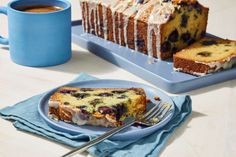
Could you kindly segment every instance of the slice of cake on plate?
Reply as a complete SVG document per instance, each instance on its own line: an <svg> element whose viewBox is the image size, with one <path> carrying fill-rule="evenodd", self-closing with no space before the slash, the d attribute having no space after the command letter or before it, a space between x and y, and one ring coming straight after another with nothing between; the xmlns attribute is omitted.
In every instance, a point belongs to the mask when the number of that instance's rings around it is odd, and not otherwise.
<svg viewBox="0 0 236 157"><path fill-rule="evenodd" d="M113 127L121 125L123 120L128 116L132 116L136 117L146 111L146 98L145 91L140 88L83 88L65 87L60 88L50 97L48 109L48 114L51 118L81 125L87 124L92 125L109 127Z"/></svg>
<svg viewBox="0 0 236 157"><path fill-rule="evenodd" d="M175 54L173 59L174 63L174 68L175 70L199 76L207 75L205 74L216 72L224 69L228 69L233 67L236 63L236 41L220 39L215 39L206 37L186 48Z"/></svg>
<svg viewBox="0 0 236 157"><path fill-rule="evenodd" d="M173 53L185 47L204 36L206 30L208 15L208 8L203 6L195 0L80 0L80 4L82 9L82 16L84 31L88 33L91 33L105 39L138 51L147 55L151 58L167 59L172 57Z"/></svg>

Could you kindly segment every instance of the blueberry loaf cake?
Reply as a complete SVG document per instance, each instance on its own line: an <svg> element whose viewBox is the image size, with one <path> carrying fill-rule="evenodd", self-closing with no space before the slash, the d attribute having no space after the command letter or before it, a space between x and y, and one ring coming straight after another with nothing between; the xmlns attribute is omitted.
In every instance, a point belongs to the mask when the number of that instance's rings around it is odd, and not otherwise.
<svg viewBox="0 0 236 157"><path fill-rule="evenodd" d="M176 53L173 58L174 62L174 66L175 70L180 71L199 76L206 75L206 74L218 71L225 69L228 69L232 67L236 64L236 41L220 39L206 38L206 37L179 52Z"/></svg>
<svg viewBox="0 0 236 157"><path fill-rule="evenodd" d="M208 8L203 6L195 0L80 0L80 4L82 9L82 18L84 31L114 42L120 45L136 50L145 54L151 58L153 57L163 59L171 58L175 52L183 48L197 40L202 36L204 36L206 30L208 15Z"/></svg>
<svg viewBox="0 0 236 157"><path fill-rule="evenodd" d="M78 125L82 125L87 124L92 125L109 127L113 127L121 125L123 120L128 116L132 116L136 117L145 112L146 108L146 96L144 90L140 88L82 88L66 87L62 87L55 92L50 98L49 103L49 109L48 114L51 118L68 122L74 123Z"/></svg>

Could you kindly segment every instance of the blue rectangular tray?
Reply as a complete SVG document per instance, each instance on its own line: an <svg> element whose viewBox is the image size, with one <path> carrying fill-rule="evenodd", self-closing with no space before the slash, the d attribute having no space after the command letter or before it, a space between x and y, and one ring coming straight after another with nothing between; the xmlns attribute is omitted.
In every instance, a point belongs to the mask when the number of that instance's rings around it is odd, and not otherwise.
<svg viewBox="0 0 236 157"><path fill-rule="evenodd" d="M83 32L82 21L72 21L72 41L76 44L88 50L98 56L103 58L108 61L136 75L144 79L158 87L168 92L173 93L177 93L186 92L195 89L208 86L214 84L236 78L236 69L235 67L231 69L200 77L193 76L188 74L173 71L173 64L171 60L163 61L155 59L155 63L152 64L148 63L149 60L147 55L143 54L122 46L90 34Z"/></svg>

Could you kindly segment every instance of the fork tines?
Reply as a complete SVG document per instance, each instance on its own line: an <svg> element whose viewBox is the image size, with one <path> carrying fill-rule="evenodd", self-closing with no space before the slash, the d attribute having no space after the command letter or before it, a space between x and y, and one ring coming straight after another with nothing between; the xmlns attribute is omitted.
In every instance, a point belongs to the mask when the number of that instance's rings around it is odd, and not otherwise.
<svg viewBox="0 0 236 157"><path fill-rule="evenodd" d="M148 121L152 123L157 123L161 121L165 116L168 112L171 106L171 105L165 102L160 101L157 105L156 105L144 115L145 122L146 121Z"/></svg>

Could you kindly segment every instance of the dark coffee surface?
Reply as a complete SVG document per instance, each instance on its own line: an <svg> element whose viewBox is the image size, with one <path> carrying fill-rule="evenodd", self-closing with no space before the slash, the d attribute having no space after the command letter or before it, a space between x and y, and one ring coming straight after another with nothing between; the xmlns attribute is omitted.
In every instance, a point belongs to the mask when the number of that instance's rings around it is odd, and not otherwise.
<svg viewBox="0 0 236 157"><path fill-rule="evenodd" d="M40 5L37 5L33 6L25 6L16 8L16 10L23 11L23 12L27 12L42 13L51 12L58 11L64 9L61 7L56 6Z"/></svg>

